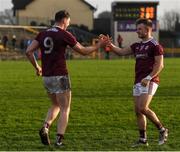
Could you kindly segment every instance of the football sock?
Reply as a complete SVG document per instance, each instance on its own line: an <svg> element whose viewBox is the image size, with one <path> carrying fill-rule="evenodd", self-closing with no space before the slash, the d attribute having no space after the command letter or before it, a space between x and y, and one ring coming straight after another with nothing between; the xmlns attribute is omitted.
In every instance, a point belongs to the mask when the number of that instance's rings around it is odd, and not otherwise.
<svg viewBox="0 0 180 152"><path fill-rule="evenodd" d="M62 140L63 138L64 140L64 135L62 134L57 134L57 142L61 142Z"/></svg>
<svg viewBox="0 0 180 152"><path fill-rule="evenodd" d="M159 130L159 132L164 132L165 130L164 126L163 128L162 126Z"/></svg>
<svg viewBox="0 0 180 152"><path fill-rule="evenodd" d="M162 124L160 122L154 125L156 126L158 130L161 130L161 128L164 128Z"/></svg>
<svg viewBox="0 0 180 152"><path fill-rule="evenodd" d="M147 139L146 130L139 130L140 138L141 139L145 139L146 140Z"/></svg>
<svg viewBox="0 0 180 152"><path fill-rule="evenodd" d="M59 138L64 139L64 135L62 134L57 134L57 137L61 137Z"/></svg>

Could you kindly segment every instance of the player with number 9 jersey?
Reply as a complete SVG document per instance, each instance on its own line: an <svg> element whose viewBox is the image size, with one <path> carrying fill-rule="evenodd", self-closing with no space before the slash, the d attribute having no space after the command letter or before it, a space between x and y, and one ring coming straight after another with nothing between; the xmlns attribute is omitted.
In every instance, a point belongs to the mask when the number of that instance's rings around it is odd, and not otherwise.
<svg viewBox="0 0 180 152"><path fill-rule="evenodd" d="M48 111L44 122L42 127L39 132L40 137L42 144L47 145L51 145L49 134L49 129L51 125L58 115L60 113L59 117L59 121L57 123L57 131L55 145L59 146L63 145L64 136L68 122L70 110L71 100L71 89L70 80L67 69L66 62L65 53L67 46L70 46L73 50L82 55L86 55L90 54L95 51L97 51L100 47L104 47L109 41L106 39L99 38L97 43L94 45L85 47L78 42L77 42L75 37L70 33L66 30L70 23L70 14L65 10L59 10L55 15L55 24L53 27L39 33L36 37L28 47L26 53L28 59L35 69L38 76L42 75L44 86L47 92L52 104ZM38 63L35 57L34 58L34 53L39 47L42 55L41 59L42 63L42 68Z"/></svg>
<svg viewBox="0 0 180 152"><path fill-rule="evenodd" d="M38 34L36 38L34 39L37 40L39 42L39 46L41 51L42 57L42 75L45 76L53 76L64 75L68 75L68 73L66 65L65 53L67 45L71 46L69 47L73 47L75 46L77 42L75 37L70 33L69 32L58 27L53 27L51 28L46 30Z"/></svg>

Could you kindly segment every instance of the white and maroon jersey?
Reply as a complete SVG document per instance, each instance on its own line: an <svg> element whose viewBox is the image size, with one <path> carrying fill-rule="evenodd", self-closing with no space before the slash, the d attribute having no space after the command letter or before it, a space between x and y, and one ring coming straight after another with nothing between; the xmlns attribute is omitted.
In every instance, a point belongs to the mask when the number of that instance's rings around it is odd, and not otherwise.
<svg viewBox="0 0 180 152"><path fill-rule="evenodd" d="M153 38L149 40L144 42L139 42L135 43L130 46L134 55L136 59L135 70L135 84L141 82L141 80L151 73L153 69L153 67L155 60L155 56L158 56L163 55L163 49L161 45L154 39ZM157 75L150 81L156 82L158 85L159 81L159 76Z"/></svg>
<svg viewBox="0 0 180 152"><path fill-rule="evenodd" d="M51 28L39 33L35 39L36 40L39 42L39 46L41 51L42 57L42 75L45 76L50 76L67 75L68 73L66 65L65 52L67 45L71 46L69 47L73 47L75 46L77 42L75 37L70 33L57 27L53 27Z"/></svg>

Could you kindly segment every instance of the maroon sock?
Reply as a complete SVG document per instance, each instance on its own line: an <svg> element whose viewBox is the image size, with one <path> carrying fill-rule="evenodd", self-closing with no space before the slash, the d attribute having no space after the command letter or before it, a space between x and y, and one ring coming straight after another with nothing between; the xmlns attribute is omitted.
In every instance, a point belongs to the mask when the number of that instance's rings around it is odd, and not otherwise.
<svg viewBox="0 0 180 152"><path fill-rule="evenodd" d="M146 130L139 130L140 138L142 138L147 139Z"/></svg>
<svg viewBox="0 0 180 152"><path fill-rule="evenodd" d="M62 134L57 134L57 137L61 138L59 139L64 139L64 135Z"/></svg>
<svg viewBox="0 0 180 152"><path fill-rule="evenodd" d="M164 127L163 126L162 124L161 124L156 124L157 129L159 130Z"/></svg>

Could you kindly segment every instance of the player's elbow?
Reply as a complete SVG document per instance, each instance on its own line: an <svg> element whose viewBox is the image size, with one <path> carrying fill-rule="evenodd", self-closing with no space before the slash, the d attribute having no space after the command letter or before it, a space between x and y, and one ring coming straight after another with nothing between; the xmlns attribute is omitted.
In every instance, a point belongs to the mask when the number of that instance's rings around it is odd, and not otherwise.
<svg viewBox="0 0 180 152"><path fill-rule="evenodd" d="M88 54L87 53L85 49L86 48L80 45L78 45L73 48L73 49L80 54L84 56Z"/></svg>
<svg viewBox="0 0 180 152"><path fill-rule="evenodd" d="M27 49L25 53L27 57L31 56L32 54L32 52L28 50Z"/></svg>
<svg viewBox="0 0 180 152"><path fill-rule="evenodd" d="M158 67L159 71L162 71L164 67L163 63L162 65L161 63Z"/></svg>
<svg viewBox="0 0 180 152"><path fill-rule="evenodd" d="M112 48L111 50L116 54L119 56L123 56L124 54L125 53L118 48Z"/></svg>
<svg viewBox="0 0 180 152"><path fill-rule="evenodd" d="M122 53L118 51L115 51L113 52L119 56L123 56L123 53Z"/></svg>
<svg viewBox="0 0 180 152"><path fill-rule="evenodd" d="M30 55L29 51L26 50L25 55L28 57Z"/></svg>
<svg viewBox="0 0 180 152"><path fill-rule="evenodd" d="M126 55L126 54L122 52L118 52L119 57L120 56L122 56Z"/></svg>

